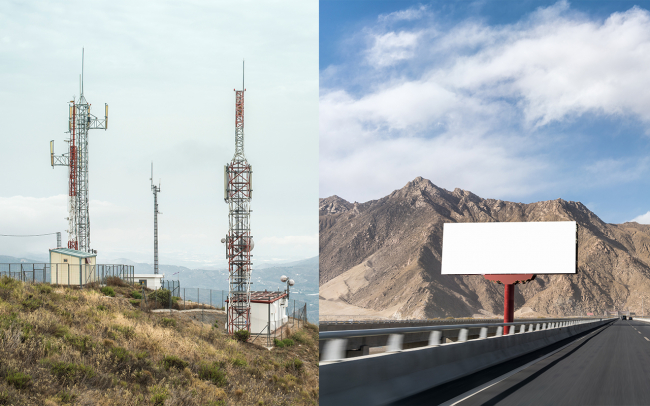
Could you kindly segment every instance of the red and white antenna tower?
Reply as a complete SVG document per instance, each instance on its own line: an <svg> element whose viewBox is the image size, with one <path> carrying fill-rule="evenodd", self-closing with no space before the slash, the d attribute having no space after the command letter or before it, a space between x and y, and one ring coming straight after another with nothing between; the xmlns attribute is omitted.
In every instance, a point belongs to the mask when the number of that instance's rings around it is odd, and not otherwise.
<svg viewBox="0 0 650 406"><path fill-rule="evenodd" d="M54 141L50 141L51 159L51 166L69 166L69 202L68 206L69 212L68 244L68 248L90 253L90 233L89 210L88 165L88 129L107 129L108 104L105 104L105 115L103 120L89 113L91 105L86 101L83 91L83 68L84 52L82 48L82 72L80 76L80 95L78 99L73 98L69 106L69 124L68 128L69 138L65 141L69 143L69 149L68 154L54 155Z"/></svg>
<svg viewBox="0 0 650 406"><path fill-rule="evenodd" d="M224 167L224 199L229 205L229 229L227 237L221 241L226 243L226 253L229 264L229 297L227 320L229 334L242 330L250 331L250 302L251 252L254 246L250 230L250 203L252 195L252 167L247 161L244 154L244 80L242 80L242 91L235 90L236 101L235 118L235 153L230 163Z"/></svg>

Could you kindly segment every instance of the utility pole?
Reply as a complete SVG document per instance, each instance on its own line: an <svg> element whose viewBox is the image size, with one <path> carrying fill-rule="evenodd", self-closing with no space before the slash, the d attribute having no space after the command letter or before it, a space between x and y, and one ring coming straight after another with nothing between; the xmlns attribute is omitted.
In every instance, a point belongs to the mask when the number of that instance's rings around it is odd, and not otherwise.
<svg viewBox="0 0 650 406"><path fill-rule="evenodd" d="M153 193L154 197L154 274L158 274L158 229L157 214L163 214L158 211L157 195L161 190L160 185L160 181L157 187L153 182L153 161L151 164L151 189Z"/></svg>

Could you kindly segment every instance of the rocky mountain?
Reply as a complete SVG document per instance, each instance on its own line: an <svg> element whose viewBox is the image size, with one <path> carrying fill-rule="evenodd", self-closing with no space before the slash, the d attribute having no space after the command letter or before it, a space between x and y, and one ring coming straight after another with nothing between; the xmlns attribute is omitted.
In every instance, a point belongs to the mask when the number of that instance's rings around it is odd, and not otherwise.
<svg viewBox="0 0 650 406"><path fill-rule="evenodd" d="M320 199L320 247L319 298L321 316L336 315L367 315L377 317L404 318L459 317L480 314L503 314L503 286L486 280L481 276L440 275L443 223L450 222L576 221L579 226L578 273L574 275L538 275L533 282L516 286L515 307L520 311L549 316L596 314L615 308L640 313L643 306L650 307L650 226L635 223L607 224L581 203L559 199L527 204L482 198L468 191L457 189L450 191L437 187L428 180L419 177L382 199L361 203L350 203L337 196Z"/></svg>

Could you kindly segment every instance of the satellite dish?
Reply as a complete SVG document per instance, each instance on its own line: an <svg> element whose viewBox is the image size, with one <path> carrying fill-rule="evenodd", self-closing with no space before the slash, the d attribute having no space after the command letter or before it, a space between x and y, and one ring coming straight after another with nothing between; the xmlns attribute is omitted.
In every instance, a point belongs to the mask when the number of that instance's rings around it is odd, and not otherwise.
<svg viewBox="0 0 650 406"><path fill-rule="evenodd" d="M281 279L282 282L286 282L288 278L286 277L288 276L282 275L280 279Z"/></svg>
<svg viewBox="0 0 650 406"><path fill-rule="evenodd" d="M252 237L250 237L249 241L248 250L249 252L253 250L254 248L254 242Z"/></svg>
<svg viewBox="0 0 650 406"><path fill-rule="evenodd" d="M225 243L226 242L226 238L222 238L221 241L221 243Z"/></svg>
<svg viewBox="0 0 650 406"><path fill-rule="evenodd" d="M289 282L289 286L293 286L295 283L293 279L290 279Z"/></svg>

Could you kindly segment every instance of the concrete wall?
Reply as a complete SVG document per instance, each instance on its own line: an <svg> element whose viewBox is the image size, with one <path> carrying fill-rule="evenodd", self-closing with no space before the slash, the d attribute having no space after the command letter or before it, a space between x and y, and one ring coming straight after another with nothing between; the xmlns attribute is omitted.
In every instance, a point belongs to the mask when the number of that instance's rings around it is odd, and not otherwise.
<svg viewBox="0 0 650 406"><path fill-rule="evenodd" d="M269 317L269 309L270 311L270 323L271 321L270 331L272 332L283 325L287 320L286 312L288 301L285 299L279 299L270 304L264 303L259 303L251 302L251 334L259 334L263 329L265 335L269 330L264 330L268 323Z"/></svg>
<svg viewBox="0 0 650 406"><path fill-rule="evenodd" d="M366 405L370 406L386 404L468 375L547 346L564 339L611 322L613 320L604 320L565 327L520 334L426 347L329 362L322 362L319 367L320 399L320 406Z"/></svg>

